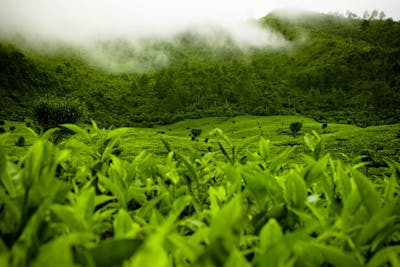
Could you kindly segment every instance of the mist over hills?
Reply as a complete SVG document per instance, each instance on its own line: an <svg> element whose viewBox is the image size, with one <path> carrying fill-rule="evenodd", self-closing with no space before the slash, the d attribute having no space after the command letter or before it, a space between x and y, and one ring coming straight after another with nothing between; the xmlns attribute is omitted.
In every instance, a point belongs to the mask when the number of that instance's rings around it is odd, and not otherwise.
<svg viewBox="0 0 400 267"><path fill-rule="evenodd" d="M137 40L129 40L122 38L102 40L82 46L60 43L56 44L46 41L31 44L29 39L4 38L0 48L0 117L5 119L22 120L30 115L32 103L39 95L49 94L74 96L83 100L89 108L90 116L105 126L114 125L118 126L164 124L187 118L197 118L209 116L233 116L241 114L267 115L290 114L302 114L324 121L335 121L363 125L361 126L400 122L400 23L389 19L374 17L363 19L305 12L290 16L277 10L260 19L256 25L236 32L248 32L240 37L225 29L206 26L177 33L166 38L150 37Z"/></svg>

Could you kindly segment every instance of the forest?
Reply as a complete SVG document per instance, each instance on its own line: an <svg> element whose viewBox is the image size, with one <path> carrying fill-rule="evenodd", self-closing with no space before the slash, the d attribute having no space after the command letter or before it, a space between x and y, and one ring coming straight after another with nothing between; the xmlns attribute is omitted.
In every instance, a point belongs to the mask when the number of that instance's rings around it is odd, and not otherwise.
<svg viewBox="0 0 400 267"><path fill-rule="evenodd" d="M123 65L133 59L138 66L143 62L141 71L133 72L128 70L112 70L89 64L73 49L61 49L64 53L47 55L19 49L14 45L3 42L0 47L0 95L2 107L0 114L4 119L24 120L31 113L34 100L42 95L68 96L78 98L87 106L90 116L97 119L101 126L143 126L160 125L178 121L187 118L198 118L214 116L257 115L280 115L299 114L308 116L322 122L336 122L354 124L362 126L387 124L399 122L400 46L400 23L383 17L378 18L375 14L365 19L313 13L290 19L277 13L271 13L259 20L260 25L274 30L284 37L288 45L280 48L268 47L250 47L243 49L232 41L228 35L220 35L206 38L195 32L178 33L173 42L163 42L159 40L146 40L145 51L135 52L135 48L123 40L115 40L99 44L105 53L117 53ZM153 55L146 50L164 53L168 58L168 64L159 64L144 57ZM215 41L224 44L220 46L209 44Z"/></svg>

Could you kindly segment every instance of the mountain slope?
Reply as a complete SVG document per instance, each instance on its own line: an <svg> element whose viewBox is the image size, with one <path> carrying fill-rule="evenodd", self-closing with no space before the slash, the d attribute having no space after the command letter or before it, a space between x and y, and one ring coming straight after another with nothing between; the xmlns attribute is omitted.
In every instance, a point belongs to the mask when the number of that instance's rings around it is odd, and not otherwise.
<svg viewBox="0 0 400 267"><path fill-rule="evenodd" d="M307 13L290 17L274 12L259 20L261 25L273 29L281 34L290 42L289 46L280 49L264 48L242 48L227 36L218 36L218 40L203 36L194 32L187 32L176 36L173 42L165 42L154 39L143 43L141 50L120 39L103 44L102 53L110 53L119 57L124 64L144 65L141 73L111 73L86 63L75 50L69 54L45 55L22 51L7 45L0 45L0 100L4 104L0 112L2 118L20 120L29 115L31 102L38 96L46 93L77 96L87 103L91 116L105 126L113 124L117 126L137 125L148 126L169 123L185 118L197 118L211 116L233 116L241 114L266 115L303 114L321 121L332 121L358 124L362 126L400 122L400 23L389 20L372 20L350 19L329 15ZM148 59L153 60L155 55L163 55L150 65L144 66Z"/></svg>

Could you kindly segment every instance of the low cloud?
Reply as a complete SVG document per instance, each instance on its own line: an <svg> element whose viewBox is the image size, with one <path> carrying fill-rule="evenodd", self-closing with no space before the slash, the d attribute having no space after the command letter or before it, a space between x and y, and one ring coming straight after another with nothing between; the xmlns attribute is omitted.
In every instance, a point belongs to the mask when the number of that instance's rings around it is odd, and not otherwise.
<svg viewBox="0 0 400 267"><path fill-rule="evenodd" d="M151 0L16 0L0 0L0 37L4 40L16 42L30 48L34 47L43 49L48 53L58 52L61 43L63 47L79 48L83 57L102 67L106 67L116 71L145 71L156 66L166 66L169 61L168 55L160 48L144 46L143 40L155 39L167 43L174 42L175 37L187 31L192 31L204 37L211 46L223 46L224 41L218 42L220 33L228 36L239 47L244 50L250 47L281 47L286 45L285 40L278 34L260 27L255 21L250 19L250 11L243 5L243 1L223 0L212 2L205 1L181 0L161 1ZM121 52L111 49L104 49L104 44L113 40L120 40L132 48L132 61L119 57Z"/></svg>

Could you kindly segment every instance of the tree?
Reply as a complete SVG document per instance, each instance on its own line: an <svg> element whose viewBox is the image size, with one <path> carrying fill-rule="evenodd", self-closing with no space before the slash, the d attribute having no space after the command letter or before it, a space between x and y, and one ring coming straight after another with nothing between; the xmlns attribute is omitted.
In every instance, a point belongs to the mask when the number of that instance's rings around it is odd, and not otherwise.
<svg viewBox="0 0 400 267"><path fill-rule="evenodd" d="M191 132L192 140L195 140L197 137L201 135L202 131L201 129L191 129Z"/></svg>
<svg viewBox="0 0 400 267"><path fill-rule="evenodd" d="M354 13L348 10L346 12L346 17L350 19L354 19L357 18L357 14Z"/></svg>
<svg viewBox="0 0 400 267"><path fill-rule="evenodd" d="M373 10L371 14L369 19L372 20L376 19L378 16L378 11L377 10Z"/></svg>
<svg viewBox="0 0 400 267"><path fill-rule="evenodd" d="M368 11L366 10L363 14L363 18L364 20L368 20L370 17L370 15Z"/></svg>
<svg viewBox="0 0 400 267"><path fill-rule="evenodd" d="M379 14L379 19L382 20L386 17L386 15L382 10Z"/></svg>
<svg viewBox="0 0 400 267"><path fill-rule="evenodd" d="M295 138L298 132L301 132L299 131L303 128L302 127L303 122L294 122L290 124L290 129L292 133L294 138Z"/></svg>

